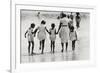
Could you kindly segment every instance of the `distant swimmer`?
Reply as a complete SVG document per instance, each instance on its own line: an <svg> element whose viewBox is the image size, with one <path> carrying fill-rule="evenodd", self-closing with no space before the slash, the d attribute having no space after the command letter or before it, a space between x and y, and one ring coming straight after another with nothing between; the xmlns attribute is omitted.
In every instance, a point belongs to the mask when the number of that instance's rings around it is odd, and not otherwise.
<svg viewBox="0 0 100 73"><path fill-rule="evenodd" d="M37 16L40 20L40 12L39 13L38 11Z"/></svg>

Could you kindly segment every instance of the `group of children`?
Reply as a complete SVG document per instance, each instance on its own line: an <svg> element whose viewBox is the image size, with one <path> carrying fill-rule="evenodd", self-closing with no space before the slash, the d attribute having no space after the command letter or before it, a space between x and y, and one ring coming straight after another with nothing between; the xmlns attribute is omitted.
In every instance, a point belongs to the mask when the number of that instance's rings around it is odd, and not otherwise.
<svg viewBox="0 0 100 73"><path fill-rule="evenodd" d="M32 23L29 28L26 32L25 35L25 39L27 34L28 42L28 53L29 55L33 55L34 54L33 50L34 52L34 37L36 36L37 30L38 32L37 37L38 37L40 45L39 49L42 50L41 53L42 55L44 53L44 49L46 36L46 32L49 34L51 43L51 52L54 53L55 51L55 44L56 36L58 33L61 40L61 44L62 48L61 52L65 51L64 50L64 44L66 44L66 50L67 52L68 42L69 38L72 42L72 49L74 52L75 48L75 43L77 39L77 35L75 30L74 29L73 22L73 18L70 14L70 16L68 16L62 12L59 17L60 21L58 31L56 31L55 24L56 23L51 23L51 28L49 30L45 27L46 21L44 20L42 20L40 26L38 26L33 32L34 27L35 29L35 25L36 24ZM30 53L30 47L32 44L32 50ZM77 13L75 13L79 16L79 12L78 15ZM79 29L79 24L78 27ZM67 21L66 19L67 17Z"/></svg>

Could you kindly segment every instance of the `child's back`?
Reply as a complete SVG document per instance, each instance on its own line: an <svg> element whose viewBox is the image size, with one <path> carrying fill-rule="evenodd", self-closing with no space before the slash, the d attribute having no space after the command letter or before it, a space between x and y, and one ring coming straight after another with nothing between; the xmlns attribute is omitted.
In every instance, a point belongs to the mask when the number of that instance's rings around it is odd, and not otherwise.
<svg viewBox="0 0 100 73"><path fill-rule="evenodd" d="M55 41L56 37L56 29L54 28L55 29L50 29L50 39L51 41Z"/></svg>
<svg viewBox="0 0 100 73"><path fill-rule="evenodd" d="M33 41L34 40L34 36L33 32L32 34L33 30L34 29L30 28L29 27L27 35L28 39L28 41Z"/></svg>
<svg viewBox="0 0 100 73"><path fill-rule="evenodd" d="M44 40L46 38L46 34L45 27L46 26L42 25L40 26L39 26L38 39L40 40Z"/></svg>
<svg viewBox="0 0 100 73"><path fill-rule="evenodd" d="M70 40L72 41L77 39L76 36L76 31L72 31L74 32L70 32Z"/></svg>

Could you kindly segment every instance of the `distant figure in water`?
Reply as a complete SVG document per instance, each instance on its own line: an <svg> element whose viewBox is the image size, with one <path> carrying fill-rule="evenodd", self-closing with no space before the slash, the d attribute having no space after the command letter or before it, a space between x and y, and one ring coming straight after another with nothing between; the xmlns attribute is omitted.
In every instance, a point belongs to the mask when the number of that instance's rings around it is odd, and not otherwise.
<svg viewBox="0 0 100 73"><path fill-rule="evenodd" d="M38 19L40 19L40 12L38 12L37 15Z"/></svg>
<svg viewBox="0 0 100 73"><path fill-rule="evenodd" d="M80 14L78 11L76 14L76 27L79 28L80 27L80 23L81 19Z"/></svg>

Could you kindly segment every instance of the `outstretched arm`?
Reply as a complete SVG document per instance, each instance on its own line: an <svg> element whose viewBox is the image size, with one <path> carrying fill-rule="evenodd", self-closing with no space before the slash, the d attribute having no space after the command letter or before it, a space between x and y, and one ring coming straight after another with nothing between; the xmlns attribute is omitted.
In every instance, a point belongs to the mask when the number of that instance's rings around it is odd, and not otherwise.
<svg viewBox="0 0 100 73"><path fill-rule="evenodd" d="M24 37L25 36L26 39L26 34L28 33L28 29L25 33Z"/></svg>
<svg viewBox="0 0 100 73"><path fill-rule="evenodd" d="M56 30L55 29L55 34L58 34Z"/></svg>
<svg viewBox="0 0 100 73"><path fill-rule="evenodd" d="M38 32L39 27L37 27L34 31L33 33L35 38L36 35L37 30Z"/></svg>
<svg viewBox="0 0 100 73"><path fill-rule="evenodd" d="M45 26L45 30L50 34L50 33L46 27Z"/></svg>
<svg viewBox="0 0 100 73"><path fill-rule="evenodd" d="M58 34L62 24L61 21L57 32L57 34Z"/></svg>
<svg viewBox="0 0 100 73"><path fill-rule="evenodd" d="M33 34L34 32L36 35L37 30L38 32L39 27L38 27L34 30Z"/></svg>

